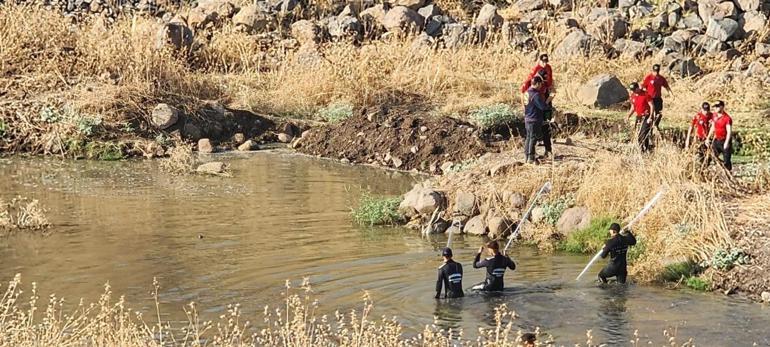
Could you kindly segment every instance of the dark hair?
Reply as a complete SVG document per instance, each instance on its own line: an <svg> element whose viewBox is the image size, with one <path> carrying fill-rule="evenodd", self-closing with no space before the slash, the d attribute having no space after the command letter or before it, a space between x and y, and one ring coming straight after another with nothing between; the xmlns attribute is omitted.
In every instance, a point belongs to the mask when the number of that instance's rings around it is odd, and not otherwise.
<svg viewBox="0 0 770 347"><path fill-rule="evenodd" d="M655 64L652 66L652 70L658 72L656 71L660 71L660 66L659 64Z"/></svg>
<svg viewBox="0 0 770 347"><path fill-rule="evenodd" d="M714 105L714 107L724 107L725 105L724 101L720 100L718 100Z"/></svg>
<svg viewBox="0 0 770 347"><path fill-rule="evenodd" d="M494 250L497 251L499 250L499 244L495 241L491 241L486 244L486 247Z"/></svg>
<svg viewBox="0 0 770 347"><path fill-rule="evenodd" d="M629 89L632 91L635 91L639 89L639 84L637 82L633 82L629 85Z"/></svg>
<svg viewBox="0 0 770 347"><path fill-rule="evenodd" d="M549 57L547 56L549 55L544 53L539 56L539 60L544 61L546 61L547 62Z"/></svg>
<svg viewBox="0 0 770 347"><path fill-rule="evenodd" d="M619 232L621 228L619 224L617 223L612 223L609 228L609 230L613 230L614 231Z"/></svg>
<svg viewBox="0 0 770 347"><path fill-rule="evenodd" d="M536 76L532 78L531 84L539 84L543 83L543 81L542 77L538 76Z"/></svg>
<svg viewBox="0 0 770 347"><path fill-rule="evenodd" d="M711 109L710 108L710 104L707 102L703 102L702 105L702 109L707 110Z"/></svg>
<svg viewBox="0 0 770 347"><path fill-rule="evenodd" d="M532 333L523 333L521 336L521 338L522 342L529 343L534 343L536 340L536 334Z"/></svg>

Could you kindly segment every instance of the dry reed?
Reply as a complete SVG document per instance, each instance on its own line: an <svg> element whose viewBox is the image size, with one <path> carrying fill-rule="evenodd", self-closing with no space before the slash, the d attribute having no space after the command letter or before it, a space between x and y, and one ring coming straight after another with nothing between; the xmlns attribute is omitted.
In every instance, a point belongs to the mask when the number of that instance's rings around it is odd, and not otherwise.
<svg viewBox="0 0 770 347"><path fill-rule="evenodd" d="M40 230L45 229L51 225L45 215L45 210L41 207L38 200L32 200L22 197L16 197L7 203L0 199L0 231L29 230Z"/></svg>

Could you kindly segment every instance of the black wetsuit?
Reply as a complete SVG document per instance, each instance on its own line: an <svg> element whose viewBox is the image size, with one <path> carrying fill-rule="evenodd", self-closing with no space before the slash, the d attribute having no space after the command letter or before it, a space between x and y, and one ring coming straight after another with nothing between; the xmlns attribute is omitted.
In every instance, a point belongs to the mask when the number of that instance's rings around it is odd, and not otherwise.
<svg viewBox="0 0 770 347"><path fill-rule="evenodd" d="M440 298L442 290L442 286L446 288L444 298L456 298L463 297L464 293L462 287L462 282L463 270L461 264L450 259L438 268L438 278L436 284L436 294L435 298Z"/></svg>
<svg viewBox="0 0 770 347"><path fill-rule="evenodd" d="M516 265L509 257L498 254L493 257L487 258L483 260L479 260L482 254L478 253L475 258L473 264L474 268L479 268L486 267L486 278L484 283L482 289L486 291L502 291L504 288L504 284L503 279L506 268L510 268L511 270L515 270Z"/></svg>
<svg viewBox="0 0 770 347"><path fill-rule="evenodd" d="M608 254L611 257L609 263L601 270L598 276L602 282L607 283L607 278L612 277L616 277L618 283L625 283L627 275L627 255L628 247L636 244L636 240L633 234L629 230L624 235L618 234L607 241L601 253L601 257L606 258Z"/></svg>

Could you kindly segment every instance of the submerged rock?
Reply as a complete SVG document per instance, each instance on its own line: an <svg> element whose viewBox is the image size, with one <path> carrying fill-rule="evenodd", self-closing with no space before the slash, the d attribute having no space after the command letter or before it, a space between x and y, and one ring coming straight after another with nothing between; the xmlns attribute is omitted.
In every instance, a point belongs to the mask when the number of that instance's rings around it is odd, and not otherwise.
<svg viewBox="0 0 770 347"><path fill-rule="evenodd" d="M215 175L221 176L225 176L229 175L226 170L228 166L222 162L210 162L199 165L196 169L196 173Z"/></svg>
<svg viewBox="0 0 770 347"><path fill-rule="evenodd" d="M472 218L466 223L463 229L465 233L478 236L485 235L487 231L483 218L479 215Z"/></svg>

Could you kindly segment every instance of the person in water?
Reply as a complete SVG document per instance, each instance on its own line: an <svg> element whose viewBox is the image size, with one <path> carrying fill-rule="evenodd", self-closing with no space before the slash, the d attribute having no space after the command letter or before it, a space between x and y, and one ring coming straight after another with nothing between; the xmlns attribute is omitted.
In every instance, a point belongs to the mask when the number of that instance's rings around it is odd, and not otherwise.
<svg viewBox="0 0 770 347"><path fill-rule="evenodd" d="M609 277L616 277L617 282L622 284L626 282L627 272L627 253L629 246L636 245L636 240L633 234L628 230L621 231L619 223L612 223L609 229L611 237L605 244L601 252L601 257L606 258L609 254L610 258L609 263L601 270L598 276L603 283L607 283Z"/></svg>
<svg viewBox="0 0 770 347"><path fill-rule="evenodd" d="M441 297L442 287L446 288L444 298L456 298L463 297L464 293L462 287L462 280L463 272L461 264L453 260L453 254L451 248L443 248L442 255L445 262L438 269L438 278L436 284L436 293L435 298L438 299Z"/></svg>
<svg viewBox="0 0 770 347"><path fill-rule="evenodd" d="M500 254L498 242L493 241L486 243L486 249L491 257L481 260L481 255L485 248L484 246L481 246L475 257L473 265L474 268L486 267L486 278L484 282L472 288L476 290L495 291L502 291L504 287L503 277L507 267L508 268L515 271L516 265L508 256Z"/></svg>
<svg viewBox="0 0 770 347"><path fill-rule="evenodd" d="M529 333L523 333L521 336L521 342L518 346L527 347L535 347L536 345L536 341L537 339L536 334L527 332Z"/></svg>

